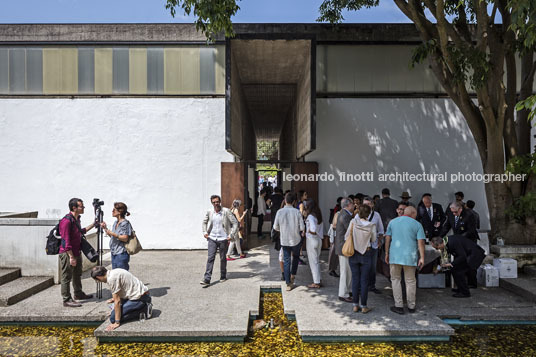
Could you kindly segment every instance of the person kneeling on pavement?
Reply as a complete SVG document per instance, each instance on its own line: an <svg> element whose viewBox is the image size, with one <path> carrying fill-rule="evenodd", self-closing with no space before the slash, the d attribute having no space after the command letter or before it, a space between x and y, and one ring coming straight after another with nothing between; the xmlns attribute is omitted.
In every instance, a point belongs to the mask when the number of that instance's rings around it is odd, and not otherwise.
<svg viewBox="0 0 536 357"><path fill-rule="evenodd" d="M451 268L452 274L457 287L457 289L453 289L453 297L460 298L471 297L466 276L466 275L469 270L476 270L481 264L485 257L485 251L478 244L464 236L460 235L452 235L444 239L441 237L432 237L431 242L432 246L436 249L443 251L446 249L448 253L452 255L454 259L451 263L446 263L442 264L442 268Z"/></svg>
<svg viewBox="0 0 536 357"><path fill-rule="evenodd" d="M119 327L120 324L128 320L138 319L141 313L145 313L147 318L150 318L152 314L152 306L151 299L148 288L137 278L129 272L121 268L117 268L109 271L103 266L95 266L90 273L93 279L107 284L111 290L114 303L114 307L111 312L110 319L111 324L107 326L106 331L111 331Z"/></svg>

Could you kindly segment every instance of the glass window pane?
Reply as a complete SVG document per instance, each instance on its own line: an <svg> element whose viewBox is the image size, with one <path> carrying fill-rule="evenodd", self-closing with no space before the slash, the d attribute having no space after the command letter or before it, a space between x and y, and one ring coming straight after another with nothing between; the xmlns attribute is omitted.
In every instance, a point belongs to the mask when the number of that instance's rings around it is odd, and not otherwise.
<svg viewBox="0 0 536 357"><path fill-rule="evenodd" d="M215 91L215 49L210 47L202 47L200 50L200 94L213 94Z"/></svg>
<svg viewBox="0 0 536 357"><path fill-rule="evenodd" d="M26 52L24 48L11 48L9 51L9 85L10 93L15 94L21 94L25 93L25 77L26 59L25 52Z"/></svg>
<svg viewBox="0 0 536 357"><path fill-rule="evenodd" d="M94 48L80 47L78 50L78 92L81 94L94 94L95 80L94 76L95 74L95 53Z"/></svg>
<svg viewBox="0 0 536 357"><path fill-rule="evenodd" d="M0 94L7 94L9 91L9 58L8 49L6 48L0 48Z"/></svg>
<svg viewBox="0 0 536 357"><path fill-rule="evenodd" d="M128 94L129 90L129 47L123 47L121 48L113 48L113 93L120 94Z"/></svg>
<svg viewBox="0 0 536 357"><path fill-rule="evenodd" d="M162 48L149 47L147 50L147 94L164 94L164 49Z"/></svg>
<svg viewBox="0 0 536 357"><path fill-rule="evenodd" d="M42 94L43 90L43 63L42 48L27 48L26 51L26 66L27 88L27 93L32 94Z"/></svg>

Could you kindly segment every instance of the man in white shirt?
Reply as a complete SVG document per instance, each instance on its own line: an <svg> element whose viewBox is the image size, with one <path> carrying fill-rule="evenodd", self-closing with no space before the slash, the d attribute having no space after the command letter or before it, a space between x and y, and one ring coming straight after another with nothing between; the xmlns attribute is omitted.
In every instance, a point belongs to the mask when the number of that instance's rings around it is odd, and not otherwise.
<svg viewBox="0 0 536 357"><path fill-rule="evenodd" d="M227 281L226 274L226 264L227 266L226 254L231 237L235 234L238 229L238 222L234 214L229 209L221 207L221 198L217 195L211 195L211 202L213 206L213 210L208 210L203 221L202 228L204 236L208 242L208 257L204 277L200 284L206 286L210 284L215 258L218 248L220 253L220 282Z"/></svg>
<svg viewBox="0 0 536 357"><path fill-rule="evenodd" d="M267 208L265 198L266 194L266 190L264 188L260 193L257 199L257 217L258 221L257 230L257 234L259 238L262 238L262 228L264 221L264 217L267 213Z"/></svg>
<svg viewBox="0 0 536 357"><path fill-rule="evenodd" d="M111 312L110 319L111 324L107 326L106 331L111 331L119 327L119 325L127 320L138 319L141 313L145 313L147 318L150 318L152 314L152 306L151 299L148 288L137 278L129 272L121 268L117 268L109 271L103 266L97 266L91 269L91 277L95 280L105 283L109 286L112 293L112 297L114 302L114 307Z"/></svg>
<svg viewBox="0 0 536 357"><path fill-rule="evenodd" d="M305 227L302 216L299 210L294 207L296 200L296 193L286 193L285 200L286 205L277 212L274 223L274 229L280 232L281 249L283 250L284 262L284 274L287 287L287 291L293 290L294 285L294 281L298 266L301 243L301 232L305 230Z"/></svg>
<svg viewBox="0 0 536 357"><path fill-rule="evenodd" d="M376 225L377 239L371 243L372 253L372 265L370 270L369 281L369 291L379 294L382 292L375 287L376 280L376 274L378 255L379 248L381 248L383 240L384 230L383 222L380 214L374 210L374 201L369 197L365 197L363 203L371 208L371 213L367 219L372 223Z"/></svg>

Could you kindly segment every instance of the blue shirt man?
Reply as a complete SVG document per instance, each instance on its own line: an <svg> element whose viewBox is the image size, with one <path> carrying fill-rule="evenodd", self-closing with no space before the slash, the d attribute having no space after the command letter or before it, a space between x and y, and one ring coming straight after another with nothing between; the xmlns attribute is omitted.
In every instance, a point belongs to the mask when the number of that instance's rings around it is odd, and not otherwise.
<svg viewBox="0 0 536 357"><path fill-rule="evenodd" d="M385 244L386 254L385 259L386 263L390 265L390 273L391 277L393 294L395 305L390 308L393 312L400 314L405 314L404 308L401 281L402 269L404 272L404 278L406 285L406 291L408 310L411 314L415 312L416 298L416 265L420 268L424 266L425 234L422 225L416 220L417 212L414 207L409 206L405 208L403 216L391 220L387 228Z"/></svg>

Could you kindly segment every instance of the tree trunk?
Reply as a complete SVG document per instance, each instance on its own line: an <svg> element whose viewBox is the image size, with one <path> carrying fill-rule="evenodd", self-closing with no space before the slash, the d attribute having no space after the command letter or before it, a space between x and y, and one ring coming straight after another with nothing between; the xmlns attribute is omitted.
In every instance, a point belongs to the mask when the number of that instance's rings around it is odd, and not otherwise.
<svg viewBox="0 0 536 357"><path fill-rule="evenodd" d="M507 244L533 244L527 232L527 226L516 222L510 219L506 215L506 209L510 207L514 200L513 194L506 183L493 181L485 184L485 188L490 218L491 231L489 235L490 243L495 244L498 237L502 237ZM487 143L488 159L483 168L485 174L503 174L505 169L504 156L504 148L502 138L502 134L488 128L487 133Z"/></svg>

